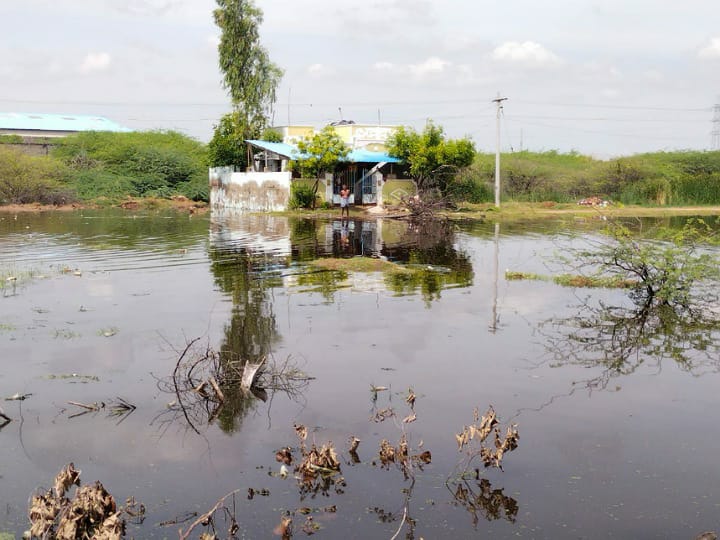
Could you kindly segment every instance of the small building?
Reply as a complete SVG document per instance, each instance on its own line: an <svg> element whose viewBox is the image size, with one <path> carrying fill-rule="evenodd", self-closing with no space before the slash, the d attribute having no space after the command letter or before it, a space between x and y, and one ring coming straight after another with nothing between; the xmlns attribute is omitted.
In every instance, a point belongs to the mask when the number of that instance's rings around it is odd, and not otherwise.
<svg viewBox="0 0 720 540"><path fill-rule="evenodd" d="M311 138L316 132L314 128L307 126L282 126L272 128L283 137L283 142L272 142L260 140L247 140L248 169L243 172L235 172L232 167L218 167L210 170L211 193L211 205L218 207L232 207L250 211L276 211L288 209L291 183L298 182L316 184L319 203L325 202L336 205L340 203L340 189L346 184L351 190L350 203L360 205L381 205L399 200L416 192L414 181L402 177L403 168L397 159L387 154L385 142L396 127L357 124L351 121L343 121L331 124L350 150L349 154L334 173L326 173L322 179L303 179L289 169L290 161L303 159L297 145L298 140Z"/></svg>
<svg viewBox="0 0 720 540"><path fill-rule="evenodd" d="M18 148L27 153L36 155L47 154L53 145L53 139L70 135L78 132L91 131L130 132L131 130L100 116L49 114L41 113L35 114L27 113L0 113L0 144L7 144Z"/></svg>

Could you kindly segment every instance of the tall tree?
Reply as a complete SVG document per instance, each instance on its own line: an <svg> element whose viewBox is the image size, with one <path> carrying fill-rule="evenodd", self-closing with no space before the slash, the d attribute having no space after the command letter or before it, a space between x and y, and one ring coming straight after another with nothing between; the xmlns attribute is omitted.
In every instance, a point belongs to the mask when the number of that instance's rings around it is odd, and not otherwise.
<svg viewBox="0 0 720 540"><path fill-rule="evenodd" d="M225 116L216 128L211 146L226 147L236 147L240 149L233 157L236 165L245 166L244 139L258 137L267 124L269 113L276 97L276 91L283 74L282 70L270 60L267 50L261 45L259 31L263 18L262 11L254 5L253 0L216 0L218 6L213 13L215 22L221 31L221 36L218 48L220 69L223 73L223 85L228 91L234 111ZM227 165L232 164L215 162L211 159L211 165ZM227 156L227 152L217 152L217 156Z"/></svg>

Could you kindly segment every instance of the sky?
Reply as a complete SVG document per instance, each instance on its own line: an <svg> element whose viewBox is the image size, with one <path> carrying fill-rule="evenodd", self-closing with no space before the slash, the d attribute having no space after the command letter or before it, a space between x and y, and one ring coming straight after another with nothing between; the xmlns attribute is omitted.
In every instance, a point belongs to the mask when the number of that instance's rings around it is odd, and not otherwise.
<svg viewBox="0 0 720 540"><path fill-rule="evenodd" d="M711 150L712 130L720 130L720 2L713 0L405 0L255 0L265 14L260 37L272 60L284 70L272 119L274 125L323 125L341 119L362 123L409 126L421 130L429 119L444 128L447 137L470 137L480 151L494 152L499 138L502 151L573 151L604 158L661 150ZM83 114L100 115L133 129L177 130L205 142L211 138L213 126L231 108L216 58L219 32L212 19L215 0L0 0L0 112ZM506 97L499 115L493 98Z"/></svg>

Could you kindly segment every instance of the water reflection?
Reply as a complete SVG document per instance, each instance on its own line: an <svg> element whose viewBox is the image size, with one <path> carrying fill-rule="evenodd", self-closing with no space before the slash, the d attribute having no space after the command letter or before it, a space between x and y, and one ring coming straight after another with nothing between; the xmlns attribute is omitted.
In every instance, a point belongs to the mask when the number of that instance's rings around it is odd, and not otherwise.
<svg viewBox="0 0 720 540"><path fill-rule="evenodd" d="M590 388L605 388L613 378L634 373L642 365L652 365L661 370L663 360L670 359L682 370L695 375L720 371L720 321L715 313L704 310L679 310L669 305L662 304L658 305L646 304L630 307L601 304L597 305L583 304L575 316L549 320L543 325L552 329L548 336L547 347L552 356L553 366L574 365L589 368L600 368L601 373L584 382Z"/></svg>
<svg viewBox="0 0 720 540"><path fill-rule="evenodd" d="M220 213L212 215L211 251L216 262L230 265L234 256L244 250L254 258L250 264L253 275L264 280L276 278L284 280L282 285L291 290L320 293L328 304L334 302L336 291L347 288L360 291L389 291L395 295L421 294L428 304L440 297L442 289L471 286L473 278L473 270L469 255L456 247L454 226L445 222L431 222L418 225L400 220L339 219L327 221L312 219L292 219L284 217ZM352 272L341 264L334 268L319 268L311 263L320 259L351 259L358 257L377 259L403 265L405 272Z"/></svg>
<svg viewBox="0 0 720 540"><path fill-rule="evenodd" d="M514 524L520 507L515 499L504 494L504 489L495 489L487 478L475 479L472 483L465 479L459 481L453 486L456 490L452 494L454 499L453 504L465 508L471 515L473 527L477 528L480 518L490 521L503 519Z"/></svg>

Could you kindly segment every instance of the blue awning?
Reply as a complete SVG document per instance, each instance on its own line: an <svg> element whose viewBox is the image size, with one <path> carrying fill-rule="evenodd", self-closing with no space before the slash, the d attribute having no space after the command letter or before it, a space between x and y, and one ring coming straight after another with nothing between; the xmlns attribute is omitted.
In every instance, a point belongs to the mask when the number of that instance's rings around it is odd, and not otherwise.
<svg viewBox="0 0 720 540"><path fill-rule="evenodd" d="M303 155L296 146L285 143L280 143L258 140L246 140L246 142L258 148L269 151L284 157L291 159L303 159ZM347 161L354 163L380 163L384 162L391 163L399 163L399 159L392 157L386 153L371 151L363 149L351 150L347 157Z"/></svg>

